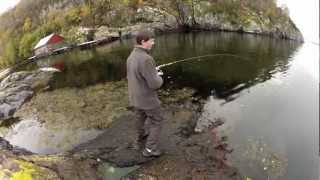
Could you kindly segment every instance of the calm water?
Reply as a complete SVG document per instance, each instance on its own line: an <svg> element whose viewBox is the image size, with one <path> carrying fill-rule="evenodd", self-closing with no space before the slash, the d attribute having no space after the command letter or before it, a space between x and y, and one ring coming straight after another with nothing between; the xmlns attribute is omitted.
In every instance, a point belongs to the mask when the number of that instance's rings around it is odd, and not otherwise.
<svg viewBox="0 0 320 180"><path fill-rule="evenodd" d="M318 46L306 43L300 44L290 41L278 40L250 35L243 35L231 33L199 33L182 35L174 34L156 37L156 45L152 53L158 65L186 58L210 54L225 53L236 55L242 57L226 56L221 56L202 58L177 64L163 68L165 76L165 87L191 87L197 90L197 94L206 100L202 116L199 121L198 128L205 128L214 118L221 118L226 121L220 130L222 134L227 136L230 144L234 149L231 160L234 165L246 176L252 179L264 179L319 180L319 174L319 106L319 55ZM62 73L57 74L53 83L53 88L74 87L83 87L101 82L122 80L126 76L125 61L132 48L133 44L131 40L126 40L92 50L71 52L38 62L38 66L54 66L63 69Z"/></svg>
<svg viewBox="0 0 320 180"><path fill-rule="evenodd" d="M29 119L24 119L9 129L3 130L0 129L0 136L2 136L13 145L15 145L26 149L32 152L40 154L53 154L67 151L72 149L79 144L84 143L95 138L104 131L93 129L73 129L61 127L57 128L47 128L36 120L31 118Z"/></svg>

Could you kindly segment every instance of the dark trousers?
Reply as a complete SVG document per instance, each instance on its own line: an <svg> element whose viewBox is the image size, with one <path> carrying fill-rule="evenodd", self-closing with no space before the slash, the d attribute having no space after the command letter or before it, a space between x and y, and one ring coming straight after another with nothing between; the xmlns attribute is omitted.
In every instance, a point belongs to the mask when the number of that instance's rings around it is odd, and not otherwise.
<svg viewBox="0 0 320 180"><path fill-rule="evenodd" d="M160 108L161 107L149 110L135 109L136 122L137 136L137 141L141 143L147 135L147 137L145 147L149 149L157 149L159 145L159 142L162 125L163 117L162 117Z"/></svg>

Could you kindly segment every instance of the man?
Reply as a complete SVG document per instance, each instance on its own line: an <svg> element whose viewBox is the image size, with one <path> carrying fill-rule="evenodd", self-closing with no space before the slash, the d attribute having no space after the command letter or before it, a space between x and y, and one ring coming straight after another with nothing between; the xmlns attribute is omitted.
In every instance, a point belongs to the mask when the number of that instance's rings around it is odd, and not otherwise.
<svg viewBox="0 0 320 180"><path fill-rule="evenodd" d="M156 90L162 86L163 82L161 77L162 73L157 71L154 60L149 53L154 44L154 40L149 32L139 32L136 37L136 42L137 44L127 59L127 75L128 83L129 105L134 108L136 119L136 126L138 137L137 135L136 144L137 148L142 148L144 140L146 140L145 147L142 152L143 156L149 157L154 156L160 156L161 152L159 149L159 141L161 129L161 124L163 117L161 116L160 107L161 102L158 98Z"/></svg>

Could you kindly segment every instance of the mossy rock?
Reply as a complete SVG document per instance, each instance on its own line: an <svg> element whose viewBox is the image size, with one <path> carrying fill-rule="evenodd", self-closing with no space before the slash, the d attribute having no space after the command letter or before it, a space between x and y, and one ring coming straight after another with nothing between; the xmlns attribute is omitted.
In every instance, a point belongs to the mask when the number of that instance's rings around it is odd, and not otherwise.
<svg viewBox="0 0 320 180"><path fill-rule="evenodd" d="M0 159L1 159L0 170L0 179L5 180L53 180L60 179L58 175L53 171L47 168L42 167L35 164L22 159L15 155L9 152L1 151L0 150L1 154Z"/></svg>

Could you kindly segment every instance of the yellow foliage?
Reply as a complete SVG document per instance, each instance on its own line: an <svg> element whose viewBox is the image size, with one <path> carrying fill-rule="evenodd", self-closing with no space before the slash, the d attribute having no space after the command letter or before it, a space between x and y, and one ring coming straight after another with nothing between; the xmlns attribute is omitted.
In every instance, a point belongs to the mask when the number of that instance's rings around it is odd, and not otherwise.
<svg viewBox="0 0 320 180"><path fill-rule="evenodd" d="M20 160L13 158L8 158L8 163L9 161L10 166L6 167L7 166L1 166L1 162L0 165L0 179L3 180L58 180L59 178L56 174L56 173L51 171L51 170L44 168L41 167L37 165L24 160ZM49 160L52 157L48 157ZM44 158L44 160L46 159L48 158Z"/></svg>
<svg viewBox="0 0 320 180"><path fill-rule="evenodd" d="M20 166L19 165L20 170L12 174L11 180L31 180L33 179L32 176L36 171L34 168L34 165L30 163L18 161L16 159L15 163L16 161Z"/></svg>
<svg viewBox="0 0 320 180"><path fill-rule="evenodd" d="M25 32L29 32L31 30L32 26L32 22L30 18L28 16L25 20L23 27L23 31Z"/></svg>
<svg viewBox="0 0 320 180"><path fill-rule="evenodd" d="M86 17L90 15L91 13L90 7L86 5L82 5L84 6L81 6L80 13L80 17Z"/></svg>

